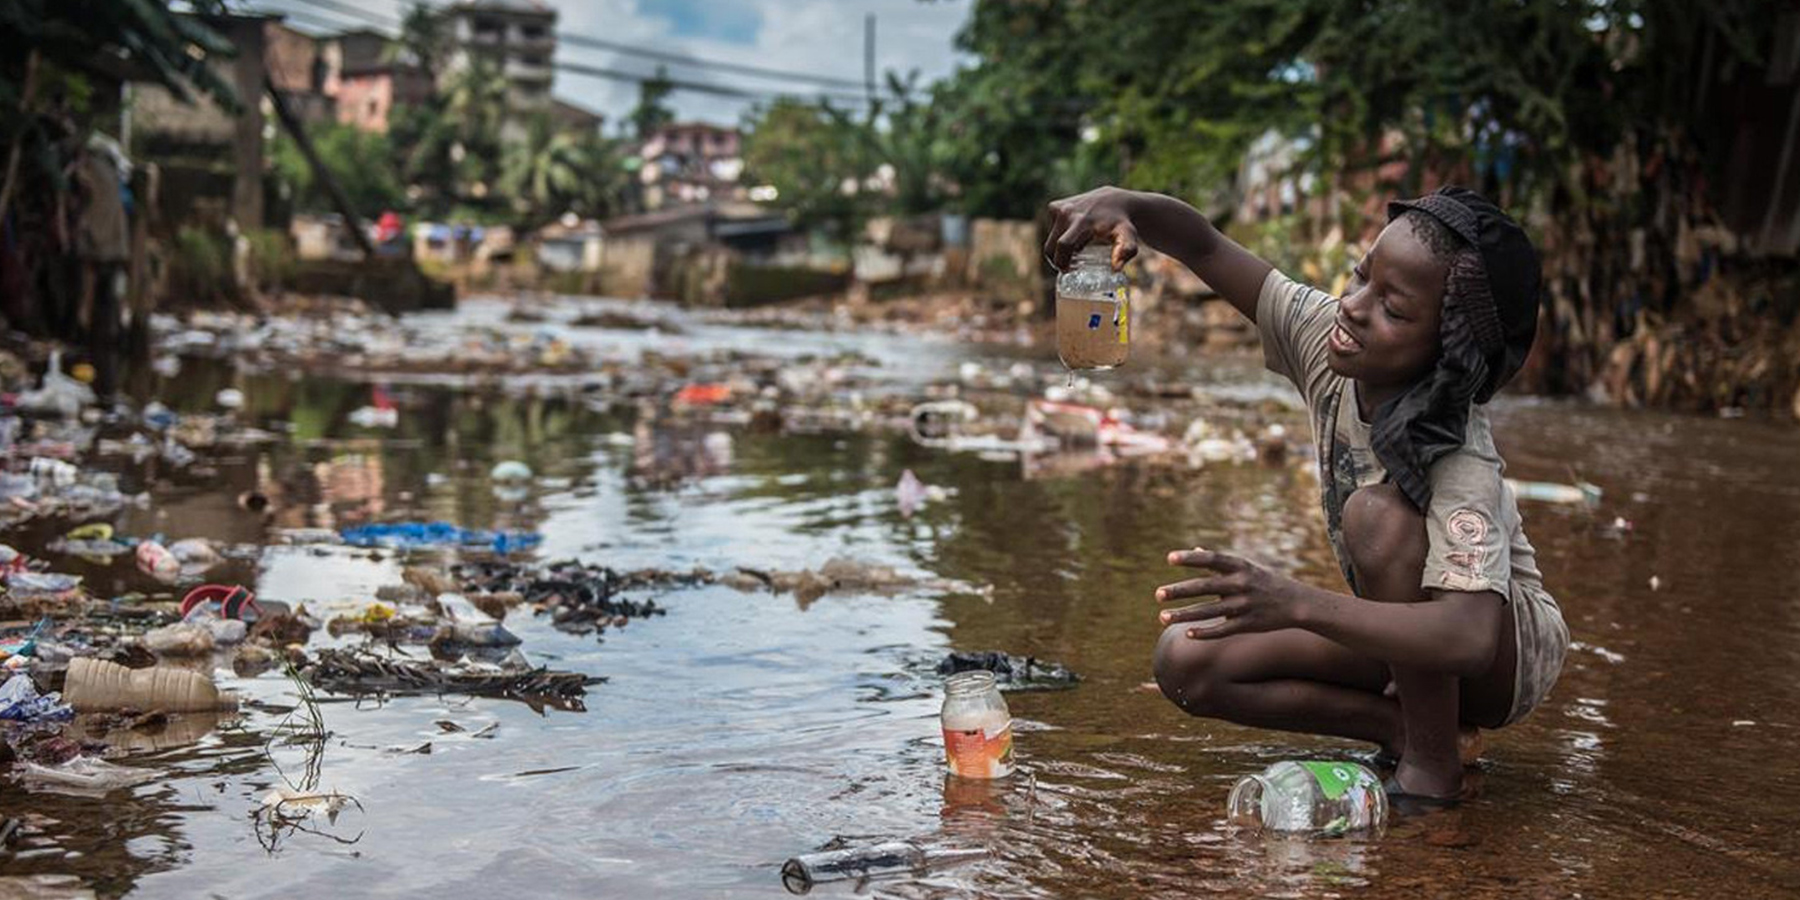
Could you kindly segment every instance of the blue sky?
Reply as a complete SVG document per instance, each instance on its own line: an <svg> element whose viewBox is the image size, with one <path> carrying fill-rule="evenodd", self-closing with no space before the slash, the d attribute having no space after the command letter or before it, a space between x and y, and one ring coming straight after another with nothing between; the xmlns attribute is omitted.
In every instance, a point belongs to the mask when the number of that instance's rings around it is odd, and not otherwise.
<svg viewBox="0 0 1800 900"><path fill-rule="evenodd" d="M709 40L754 47L762 25L762 12L751 5L731 0L641 0L638 7L641 14L654 19L663 19L670 23L670 34L677 37Z"/></svg>

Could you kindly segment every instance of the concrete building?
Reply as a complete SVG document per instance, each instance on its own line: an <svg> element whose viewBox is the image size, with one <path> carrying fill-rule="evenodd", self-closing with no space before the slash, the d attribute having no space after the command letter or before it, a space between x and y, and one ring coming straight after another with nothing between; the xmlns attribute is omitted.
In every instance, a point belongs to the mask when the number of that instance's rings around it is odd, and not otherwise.
<svg viewBox="0 0 1800 900"><path fill-rule="evenodd" d="M527 134L525 122L534 114L553 114L551 91L556 40L554 30L558 13L542 0L466 0L441 10L448 24L451 49L439 80L448 81L482 60L495 67L506 78L508 114L500 132L503 143L523 140Z"/></svg>
<svg viewBox="0 0 1800 900"><path fill-rule="evenodd" d="M367 131L385 133L390 129L392 115L398 107L428 102L434 92L430 78L420 67L400 58L394 41L379 32L364 29L345 32L319 39L322 75L321 90L335 100L335 121Z"/></svg>
<svg viewBox="0 0 1800 900"><path fill-rule="evenodd" d="M683 203L742 200L742 188L739 181L743 169L741 133L737 129L698 122L672 124L659 129L642 145L639 155L644 163L638 173L644 188L645 205L652 209Z"/></svg>

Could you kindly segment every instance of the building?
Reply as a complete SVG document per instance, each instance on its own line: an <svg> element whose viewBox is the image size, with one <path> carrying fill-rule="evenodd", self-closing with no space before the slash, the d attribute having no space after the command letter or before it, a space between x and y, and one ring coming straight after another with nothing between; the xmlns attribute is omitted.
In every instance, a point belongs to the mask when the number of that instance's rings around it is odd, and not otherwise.
<svg viewBox="0 0 1800 900"><path fill-rule="evenodd" d="M433 87L428 73L397 53L397 43L379 32L362 29L340 33L320 40L321 91L335 100L335 121L367 131L384 133L389 130L393 113L399 106L425 104L432 97Z"/></svg>
<svg viewBox="0 0 1800 900"><path fill-rule="evenodd" d="M279 31L280 17L263 15L231 15L205 18L205 23L236 47L236 55L213 64L219 77L231 85L243 103L235 115L204 96L188 105L159 84L134 85L130 105L130 156L157 162L162 169L162 213L165 221L235 222L240 230L260 229L264 224L265 120L261 101L266 87L265 60L272 27Z"/></svg>
<svg viewBox="0 0 1800 900"><path fill-rule="evenodd" d="M643 163L638 175L644 187L645 205L652 209L674 204L743 199L739 180L743 170L741 133L735 128L691 122L671 124L658 129L642 146L639 155Z"/></svg>
<svg viewBox="0 0 1800 900"><path fill-rule="evenodd" d="M606 120L604 116L560 99L552 98L550 115L557 131L572 134L600 134Z"/></svg>
<svg viewBox="0 0 1800 900"><path fill-rule="evenodd" d="M448 81L481 61L491 65L502 74L507 84L507 116L501 128L501 140L509 143L523 140L527 134L526 121L534 114L555 115L551 95L557 12L542 0L466 0L441 10L447 21L451 49L439 82Z"/></svg>
<svg viewBox="0 0 1800 900"><path fill-rule="evenodd" d="M281 95L288 108L303 122L310 123L334 121L337 117L335 99L324 90L328 70L323 41L279 21L269 21L264 24L264 59L271 87Z"/></svg>

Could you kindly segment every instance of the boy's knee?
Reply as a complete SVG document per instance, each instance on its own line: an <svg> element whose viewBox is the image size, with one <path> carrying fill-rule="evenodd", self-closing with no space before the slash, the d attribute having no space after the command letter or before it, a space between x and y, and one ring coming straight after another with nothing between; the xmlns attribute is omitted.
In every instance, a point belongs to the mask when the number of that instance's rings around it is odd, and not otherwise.
<svg viewBox="0 0 1800 900"><path fill-rule="evenodd" d="M1153 655L1153 668L1156 681L1164 696L1192 715L1209 715L1214 712L1215 680L1218 675L1217 648L1213 643L1187 638L1186 631L1192 627L1191 623L1177 623L1164 628Z"/></svg>
<svg viewBox="0 0 1800 900"><path fill-rule="evenodd" d="M1341 527L1346 550L1361 585L1365 582L1379 582L1398 587L1409 581L1416 588L1424 564L1427 542L1423 517L1398 488L1390 484L1377 484L1358 489L1346 500L1342 513Z"/></svg>

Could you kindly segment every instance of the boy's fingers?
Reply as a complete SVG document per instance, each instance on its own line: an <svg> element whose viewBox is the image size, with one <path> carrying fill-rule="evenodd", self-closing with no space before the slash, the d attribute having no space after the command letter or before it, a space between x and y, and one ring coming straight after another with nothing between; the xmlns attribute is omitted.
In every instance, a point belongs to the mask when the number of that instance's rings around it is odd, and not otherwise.
<svg viewBox="0 0 1800 900"><path fill-rule="evenodd" d="M1169 564L1211 569L1223 572L1235 572L1243 570L1246 566L1246 562L1239 557L1198 548L1190 550L1179 550L1170 552L1167 557Z"/></svg>
<svg viewBox="0 0 1800 900"><path fill-rule="evenodd" d="M1212 595L1224 595L1236 592L1237 585L1230 579L1224 576L1214 576L1187 580L1159 587L1155 595L1158 602Z"/></svg>
<svg viewBox="0 0 1800 900"><path fill-rule="evenodd" d="M1164 611L1159 617L1164 625L1182 622L1196 622L1217 620L1221 622L1232 619L1242 614L1244 610L1244 602L1242 598L1228 597L1220 600L1201 602L1177 609Z"/></svg>
<svg viewBox="0 0 1800 900"><path fill-rule="evenodd" d="M1112 258L1112 265L1115 270L1122 269L1124 265L1136 256L1139 251L1139 244L1137 232L1134 225L1128 222L1119 224L1114 230L1114 244Z"/></svg>
<svg viewBox="0 0 1800 900"><path fill-rule="evenodd" d="M1053 264L1060 270L1066 270L1077 252L1090 241L1093 234L1092 226L1085 216L1077 215L1070 220L1066 229L1054 245Z"/></svg>
<svg viewBox="0 0 1800 900"><path fill-rule="evenodd" d="M1220 601L1206 601L1162 612L1159 617L1164 625L1186 622L1193 622L1221 618L1221 614L1217 610Z"/></svg>

